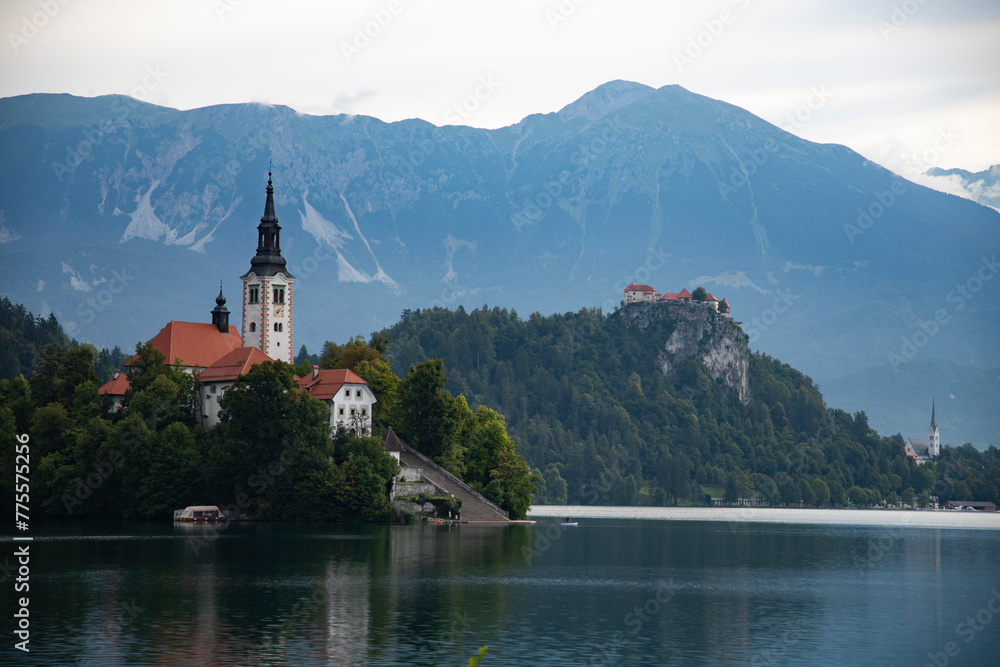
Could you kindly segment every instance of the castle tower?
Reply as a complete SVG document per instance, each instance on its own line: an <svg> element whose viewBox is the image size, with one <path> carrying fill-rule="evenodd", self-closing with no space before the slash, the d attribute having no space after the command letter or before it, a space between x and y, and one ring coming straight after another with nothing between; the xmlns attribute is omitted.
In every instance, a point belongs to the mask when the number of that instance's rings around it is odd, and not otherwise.
<svg viewBox="0 0 1000 667"><path fill-rule="evenodd" d="M273 359L294 363L293 336L293 295L292 290L295 279L287 270L285 261L280 252L280 225L275 213L271 173L269 171L264 214L258 226L258 246L249 271L241 277L243 284L243 300L241 337L244 346L255 347Z"/></svg>
<svg viewBox="0 0 1000 667"><path fill-rule="evenodd" d="M938 428L936 422L936 408L934 399L932 399L932 418L928 433L928 439L929 443L928 450L928 455L932 457L937 457L940 452L940 441Z"/></svg>

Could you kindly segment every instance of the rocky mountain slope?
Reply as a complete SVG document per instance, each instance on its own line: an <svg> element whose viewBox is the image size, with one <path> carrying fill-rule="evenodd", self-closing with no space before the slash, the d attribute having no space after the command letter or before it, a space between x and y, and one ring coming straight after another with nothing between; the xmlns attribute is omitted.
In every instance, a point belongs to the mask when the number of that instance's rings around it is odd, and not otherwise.
<svg viewBox="0 0 1000 667"><path fill-rule="evenodd" d="M658 89L618 80L602 86L555 113L533 115L510 127L490 130L353 116L313 117L286 108L241 103L179 112L121 97L78 98L66 95L32 95L0 100L0 180L0 239L4 293L36 312L55 312L73 336L104 346L149 339L168 319L207 320L220 280L238 319L238 280L252 256L269 164L274 173L277 213L284 227L282 248L296 277L296 342L315 350L327 339L341 340L391 324L404 308L490 304L546 313L596 306L613 310L631 279L671 292L701 284L730 301L753 346L809 372L820 384L872 367L884 378L916 362L962 364L967 376L930 374L908 392L921 411L929 396L953 393L964 423L980 425L955 437L982 442L1000 407L972 415L967 407L977 371L1000 366L995 334L1000 318L1000 292L992 258L1000 246L1000 214L989 208L910 183L842 146L806 142L738 108L671 85ZM888 410L870 409L871 424L884 431L923 432L924 420L900 423Z"/></svg>

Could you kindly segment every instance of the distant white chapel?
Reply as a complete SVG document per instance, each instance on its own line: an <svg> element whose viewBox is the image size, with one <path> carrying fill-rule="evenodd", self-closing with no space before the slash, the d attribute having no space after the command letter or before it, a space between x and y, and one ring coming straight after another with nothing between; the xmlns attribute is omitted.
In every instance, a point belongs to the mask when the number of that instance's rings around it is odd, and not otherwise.
<svg viewBox="0 0 1000 667"><path fill-rule="evenodd" d="M918 464L922 464L940 455L940 439L938 427L936 423L936 407L932 398L932 416L930 426L928 432L928 439L908 439L905 445L906 454L916 460Z"/></svg>

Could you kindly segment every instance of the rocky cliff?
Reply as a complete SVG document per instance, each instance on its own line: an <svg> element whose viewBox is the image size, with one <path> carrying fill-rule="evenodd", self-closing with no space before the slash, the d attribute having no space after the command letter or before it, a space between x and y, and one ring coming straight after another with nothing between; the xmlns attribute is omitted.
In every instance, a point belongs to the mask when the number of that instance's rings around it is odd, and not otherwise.
<svg viewBox="0 0 1000 667"><path fill-rule="evenodd" d="M728 317L718 313L708 305L695 302L687 303L654 302L628 304L622 307L620 316L624 322L644 330L657 321L667 324L672 330L662 349L656 357L657 363L665 376L670 376L681 359L693 358L703 363L713 378L736 391L741 402L745 404L749 401L748 371L749 357L748 337L739 326Z"/></svg>

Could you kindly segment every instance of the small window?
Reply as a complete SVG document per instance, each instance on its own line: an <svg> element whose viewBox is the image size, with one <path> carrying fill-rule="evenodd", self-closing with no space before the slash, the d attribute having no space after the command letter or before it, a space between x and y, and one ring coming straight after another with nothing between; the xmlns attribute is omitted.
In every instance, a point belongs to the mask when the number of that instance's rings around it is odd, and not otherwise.
<svg viewBox="0 0 1000 667"><path fill-rule="evenodd" d="M356 391L356 396L357 398L361 398L362 396L362 390L358 389Z"/></svg>
<svg viewBox="0 0 1000 667"><path fill-rule="evenodd" d="M278 304L282 304L285 302L284 293L284 287L275 287L273 290L273 303Z"/></svg>
<svg viewBox="0 0 1000 667"><path fill-rule="evenodd" d="M362 416L366 416L367 414L367 408L366 406L362 406L361 409L361 414Z"/></svg>
<svg viewBox="0 0 1000 667"><path fill-rule="evenodd" d="M256 324L255 322L251 322L249 328L250 332L255 332L256 330Z"/></svg>
<svg viewBox="0 0 1000 667"><path fill-rule="evenodd" d="M338 412L338 416L339 416L343 417L345 413L345 410L343 406L340 406Z"/></svg>
<svg viewBox="0 0 1000 667"><path fill-rule="evenodd" d="M259 302L259 288L256 284L249 287L248 294L248 304L255 304Z"/></svg>
<svg viewBox="0 0 1000 667"><path fill-rule="evenodd" d="M351 417L352 417L356 416L357 412L357 410L356 409L352 407L350 411L350 413Z"/></svg>

